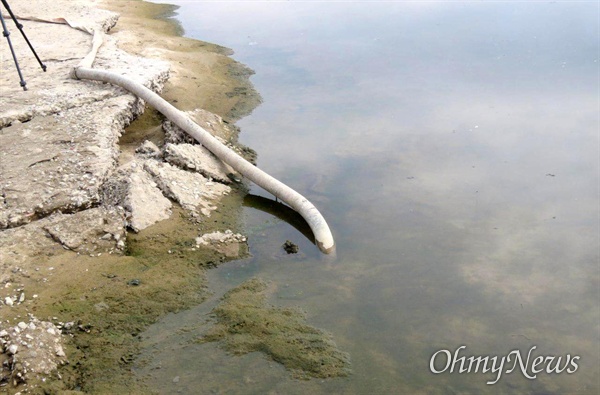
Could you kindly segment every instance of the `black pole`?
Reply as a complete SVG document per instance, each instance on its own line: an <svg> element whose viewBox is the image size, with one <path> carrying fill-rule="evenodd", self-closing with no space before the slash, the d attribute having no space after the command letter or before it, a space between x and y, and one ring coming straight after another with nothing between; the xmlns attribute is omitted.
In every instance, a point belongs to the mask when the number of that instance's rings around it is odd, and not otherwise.
<svg viewBox="0 0 600 395"><path fill-rule="evenodd" d="M28 45L44 72L46 71L46 65L44 65L37 54L35 50L28 39L23 30L23 25L17 21L17 20L6 0L1 0L2 3L8 12L10 16L21 33Z"/></svg>
<svg viewBox="0 0 600 395"><path fill-rule="evenodd" d="M0 21L2 25L3 31L3 36L6 37L18 74L20 79L20 84L23 89L23 90L27 90L25 81L23 78L18 62L17 58L15 53L9 36L10 36L10 32L8 32L1 10L0 11Z"/></svg>

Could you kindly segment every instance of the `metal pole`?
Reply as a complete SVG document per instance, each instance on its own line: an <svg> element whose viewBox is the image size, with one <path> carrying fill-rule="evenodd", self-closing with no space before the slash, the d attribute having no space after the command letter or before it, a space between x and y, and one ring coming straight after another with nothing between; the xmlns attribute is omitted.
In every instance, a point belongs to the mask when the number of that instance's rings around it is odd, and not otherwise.
<svg viewBox="0 0 600 395"><path fill-rule="evenodd" d="M7 28L6 25L5 21L2 15L2 11L0 9L0 21L2 25L3 31L3 36L6 37L18 74L20 79L20 84L24 91L28 90L27 89L25 80L24 80L19 66L18 61L11 42L10 37L10 33Z"/></svg>
<svg viewBox="0 0 600 395"><path fill-rule="evenodd" d="M41 67L44 72L46 72L46 65L43 64L32 45L25 34L23 30L23 24L19 23L12 11L6 0L1 0L2 3L8 12L11 18L12 19L24 38L28 45Z"/></svg>

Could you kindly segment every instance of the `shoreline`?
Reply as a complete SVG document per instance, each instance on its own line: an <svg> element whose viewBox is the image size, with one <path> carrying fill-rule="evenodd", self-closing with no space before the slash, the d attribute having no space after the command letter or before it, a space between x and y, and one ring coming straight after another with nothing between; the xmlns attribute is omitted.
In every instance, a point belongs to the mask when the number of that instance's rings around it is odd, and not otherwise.
<svg viewBox="0 0 600 395"><path fill-rule="evenodd" d="M209 219L200 218L176 204L171 209L171 217L136 233L128 232L124 254L94 248L94 253L89 255L67 248L64 240L57 236L31 253L27 252L19 263L4 261L0 267L3 303L10 291L27 295L16 304L1 303L2 328L13 329L28 320L45 320L61 331L65 358L57 362L59 369L48 374L30 375L13 387L8 381L0 389L1 393L35 393L69 391L73 393L97 393L148 392L143 383L138 382L131 372L131 364L139 346L138 335L149 325L168 312L178 311L202 302L208 293L204 274L207 269L222 262L242 256L248 251L242 242L232 255L213 249L194 246L193 240L203 233L229 230L236 232L240 230L239 215L245 190L241 185L222 198ZM165 84L162 96L185 112L201 108L215 114L218 118L210 118L206 113L200 114L200 122L223 118L222 130L231 143L236 143L239 130L230 124L251 111L261 101L248 79L251 70L228 57L231 51L221 46L181 37L181 27L172 19L165 20L174 10L176 6L160 5L136 0L96 2L92 7L117 12L121 15L115 27L108 32L126 52L149 59L166 60L171 64L171 74ZM113 173L135 161L137 147L150 135L150 141L164 139L161 127L162 117L150 108L124 131L119 141L120 158ZM11 242L5 251L15 249L19 254L32 247L30 238ZM2 230L3 236L14 233ZM8 353L2 356L3 361L10 357ZM1 240L5 245L9 236Z"/></svg>
<svg viewBox="0 0 600 395"><path fill-rule="evenodd" d="M129 0L121 1L101 0L98 6L120 14L119 23L110 32L118 38L120 47L130 53L148 58L167 59L171 64L172 72L161 95L168 101L175 104L181 111L191 111L200 108L220 116L232 124L250 113L260 104L261 99L248 78L254 71L230 57L234 52L230 49L219 45L185 37L183 29L177 20L173 18L179 6L152 3L141 0Z"/></svg>

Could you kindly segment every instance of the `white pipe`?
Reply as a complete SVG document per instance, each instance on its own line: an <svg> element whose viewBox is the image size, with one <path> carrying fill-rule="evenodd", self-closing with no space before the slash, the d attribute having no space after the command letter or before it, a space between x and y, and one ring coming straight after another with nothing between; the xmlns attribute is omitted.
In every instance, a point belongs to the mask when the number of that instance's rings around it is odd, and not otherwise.
<svg viewBox="0 0 600 395"><path fill-rule="evenodd" d="M294 190L250 163L220 142L213 136L194 122L184 113L174 107L154 92L142 85L130 79L116 73L82 67L75 67L74 72L75 78L107 82L121 87L134 94L147 102L204 146L221 160L229 165L238 172L286 203L301 215L306 221L313 232L317 246L323 252L329 254L335 250L335 244L329 227L321 214L314 205L303 196Z"/></svg>

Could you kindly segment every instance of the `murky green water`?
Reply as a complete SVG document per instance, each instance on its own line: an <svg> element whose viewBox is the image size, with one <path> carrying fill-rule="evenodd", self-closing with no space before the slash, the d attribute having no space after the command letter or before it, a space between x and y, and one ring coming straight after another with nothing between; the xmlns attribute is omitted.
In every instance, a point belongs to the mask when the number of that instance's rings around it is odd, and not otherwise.
<svg viewBox="0 0 600 395"><path fill-rule="evenodd" d="M333 230L338 249L336 259L321 255L302 233L276 216L248 206L245 211L252 258L224 265L210 273L215 300L194 310L165 318L147 333L146 367L140 371L160 392L255 394L343 393L348 394L538 394L597 393L600 361L599 266L599 7L597 2L452 2L171 2L180 4L179 17L187 35L234 48L236 58L257 71L252 80L265 101L252 115L240 121L243 142L259 152L259 166L304 194L319 207ZM251 276L261 276L278 286L273 304L303 307L311 324L331 332L339 347L351 355L354 374L344 379L295 381L282 367L259 354L231 357L213 344L192 344L219 296ZM531 360L538 356L579 356L575 373L540 374L534 379L525 378L518 365L512 373L503 373L496 384L486 385L498 375L469 372L432 374L429 363L437 350L454 351L464 345L461 356L507 356L513 350L521 350L524 359L534 345ZM300 245L300 255L286 255L280 247L287 238ZM256 188L254 194L269 196ZM437 370L446 362L440 357Z"/></svg>

